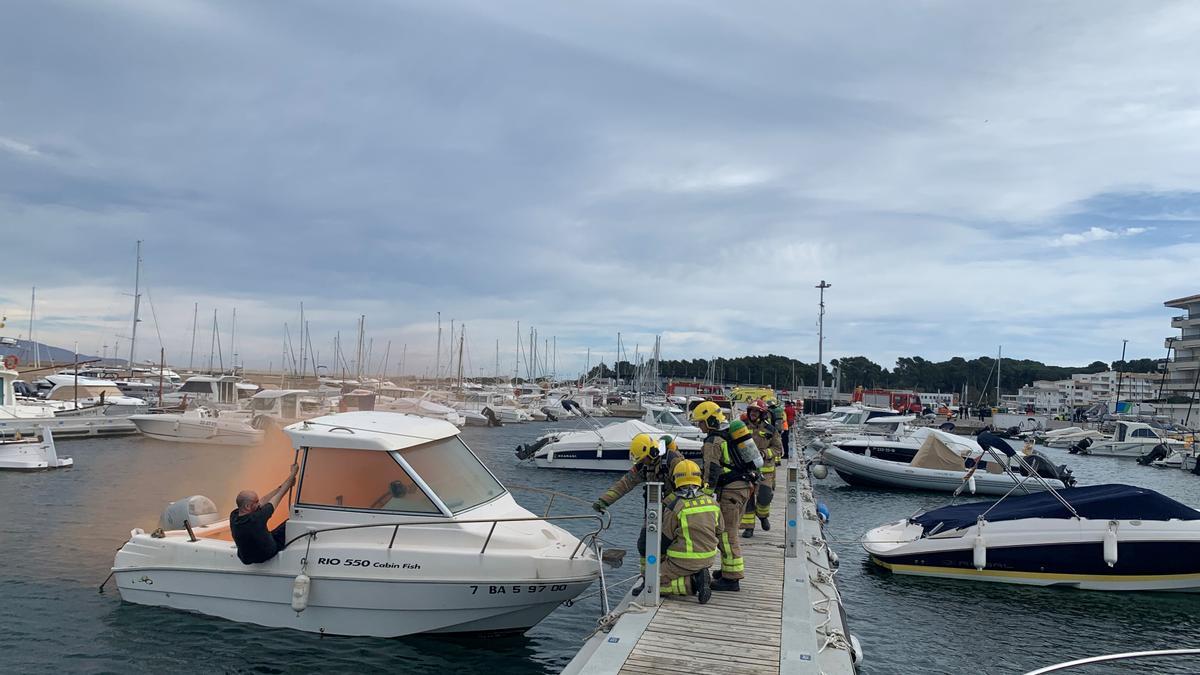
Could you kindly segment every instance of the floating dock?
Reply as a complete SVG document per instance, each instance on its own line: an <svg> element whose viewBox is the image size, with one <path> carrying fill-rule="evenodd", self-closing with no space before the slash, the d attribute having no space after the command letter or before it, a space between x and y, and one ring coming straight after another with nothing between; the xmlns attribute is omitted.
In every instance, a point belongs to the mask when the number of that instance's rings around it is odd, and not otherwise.
<svg viewBox="0 0 1200 675"><path fill-rule="evenodd" d="M627 594L562 672L571 675L604 675L620 673L657 673L694 675L698 669L732 675L851 675L856 672L857 641L851 638L835 580L837 559L825 542L813 493L802 458L793 458L778 474L787 480L776 493L772 531L756 530L753 538L740 540L747 571L739 592L713 592L711 602L701 606L695 597L658 596L657 564L647 564L647 586L637 598ZM648 493L648 524L660 523L658 484L651 484ZM658 536L648 536L647 560L657 560Z"/></svg>

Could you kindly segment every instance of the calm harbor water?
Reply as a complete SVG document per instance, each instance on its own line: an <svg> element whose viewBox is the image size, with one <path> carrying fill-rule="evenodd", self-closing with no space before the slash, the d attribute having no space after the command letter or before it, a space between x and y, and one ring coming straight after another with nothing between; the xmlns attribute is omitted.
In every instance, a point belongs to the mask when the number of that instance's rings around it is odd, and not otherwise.
<svg viewBox="0 0 1200 675"><path fill-rule="evenodd" d="M278 449L270 470L244 449L178 445L131 437L61 442L59 453L76 458L75 469L48 473L0 473L0 651L4 672L408 672L554 673L561 669L593 626L600 604L595 596L560 609L524 636L482 639L422 637L390 640L317 636L289 630L267 629L174 611L123 604L111 584L103 595L95 589L108 573L114 553L133 527L153 528L162 505L190 494L208 494L225 508L238 487L268 489L280 480L291 455ZM1019 673L1038 666L1097 653L1193 645L1200 621L1200 595L1097 593L890 576L870 568L856 540L866 529L946 500L937 494L850 489L834 476L815 485L834 516L828 531L841 558L840 585L854 633L862 640L868 657L863 673ZM512 448L541 434L547 424L525 424L493 429L467 428L462 436L505 483L561 491L591 500L614 479L611 474L539 470L516 461ZM1193 506L1200 506L1200 478L1180 471L1140 467L1130 460L1069 456L1065 451L1047 450L1053 457L1069 463L1082 483L1125 482L1153 488ZM617 505L607 541L632 550L640 520L639 501L632 495ZM1077 672L1200 673L1200 661L1191 661ZM544 498L516 491L516 498L538 511ZM609 577L622 580L637 570L628 563Z"/></svg>

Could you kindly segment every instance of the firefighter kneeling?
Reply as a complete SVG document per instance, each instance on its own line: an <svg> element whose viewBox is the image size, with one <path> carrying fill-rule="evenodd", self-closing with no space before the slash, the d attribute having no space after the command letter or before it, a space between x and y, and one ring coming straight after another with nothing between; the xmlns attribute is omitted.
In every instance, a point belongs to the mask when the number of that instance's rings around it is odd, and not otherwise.
<svg viewBox="0 0 1200 675"><path fill-rule="evenodd" d="M674 465L673 476L676 491L663 502L662 545L665 553L660 567L660 590L665 595L684 595L697 594L701 605L707 603L711 596L709 567L718 553L718 544L724 531L719 507L714 499L701 491L702 481L700 466L691 460L684 460Z"/></svg>

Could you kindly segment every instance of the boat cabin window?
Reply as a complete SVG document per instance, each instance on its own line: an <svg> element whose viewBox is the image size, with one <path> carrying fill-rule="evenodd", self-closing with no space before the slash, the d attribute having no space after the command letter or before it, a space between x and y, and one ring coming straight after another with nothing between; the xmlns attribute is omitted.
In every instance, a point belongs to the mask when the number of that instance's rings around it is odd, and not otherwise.
<svg viewBox="0 0 1200 675"><path fill-rule="evenodd" d="M441 514L439 510L399 463L392 453L379 451L336 448L307 448L297 504L395 512Z"/></svg>
<svg viewBox="0 0 1200 675"><path fill-rule="evenodd" d="M492 475L456 435L438 441L402 450L400 454L450 510L455 513L483 504L503 494L505 490Z"/></svg>
<svg viewBox="0 0 1200 675"><path fill-rule="evenodd" d="M251 410L261 412L269 412L275 409L277 398L251 398L250 405Z"/></svg>
<svg viewBox="0 0 1200 675"><path fill-rule="evenodd" d="M1133 430L1131 437L1136 438L1157 438L1157 436L1152 429L1146 428L1140 428Z"/></svg>
<svg viewBox="0 0 1200 675"><path fill-rule="evenodd" d="M189 393L210 394L214 393L213 383L209 381L196 381L192 380L184 383L178 391L181 393Z"/></svg>

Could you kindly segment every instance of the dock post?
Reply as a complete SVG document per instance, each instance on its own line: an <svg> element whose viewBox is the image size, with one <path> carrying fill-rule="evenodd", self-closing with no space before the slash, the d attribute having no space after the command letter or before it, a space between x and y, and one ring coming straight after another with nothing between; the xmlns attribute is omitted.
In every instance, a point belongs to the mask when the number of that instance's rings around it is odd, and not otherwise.
<svg viewBox="0 0 1200 675"><path fill-rule="evenodd" d="M787 494L785 538L785 558L798 558L799 492L799 466L793 461L787 465Z"/></svg>
<svg viewBox="0 0 1200 675"><path fill-rule="evenodd" d="M643 593L646 605L656 607L660 604L660 575L662 503L662 482L647 482L646 487L646 534L644 578L645 583Z"/></svg>

